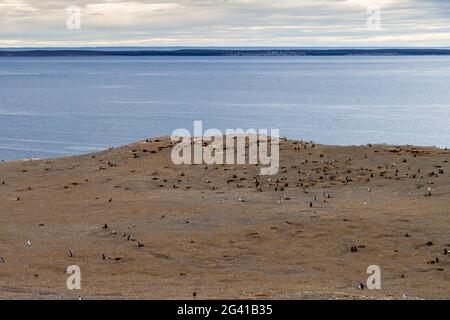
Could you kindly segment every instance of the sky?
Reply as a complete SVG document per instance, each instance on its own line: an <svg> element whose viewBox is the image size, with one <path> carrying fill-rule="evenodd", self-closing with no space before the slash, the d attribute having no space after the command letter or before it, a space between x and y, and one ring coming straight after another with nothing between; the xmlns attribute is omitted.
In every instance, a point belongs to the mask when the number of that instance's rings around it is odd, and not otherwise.
<svg viewBox="0 0 450 320"><path fill-rule="evenodd" d="M235 46L304 47L450 47L450 0L158 0L154 1L124 0L0 0L0 47L71 47L104 46Z"/></svg>

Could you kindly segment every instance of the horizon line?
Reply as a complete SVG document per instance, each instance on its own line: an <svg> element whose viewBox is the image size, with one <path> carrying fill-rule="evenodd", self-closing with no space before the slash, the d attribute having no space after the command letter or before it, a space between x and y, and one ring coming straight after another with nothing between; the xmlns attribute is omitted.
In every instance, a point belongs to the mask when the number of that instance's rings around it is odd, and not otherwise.
<svg viewBox="0 0 450 320"><path fill-rule="evenodd" d="M210 45L212 46L204 45L156 45L152 46L144 45L123 45L93 46L87 45L85 46L21 46L13 47L15 46L4 47L0 46L0 50L4 50L11 49L15 50L26 49L52 49L56 50L63 49L79 49L124 48L189 48L208 49L212 48L229 49L277 49L281 50L284 49L289 50L298 49L302 50L311 49L450 49L450 46L417 46L413 45L409 46L345 46L347 45L339 46L267 46L263 45L259 46L250 46L234 45L222 46Z"/></svg>
<svg viewBox="0 0 450 320"><path fill-rule="evenodd" d="M316 48L260 47L170 47L99 47L95 48L34 48L12 49L0 49L0 57L64 57L125 56L131 57L172 56L220 56L225 57L248 56L346 56L422 56L426 55L431 56L450 56L450 48L345 48L334 48L328 47Z"/></svg>

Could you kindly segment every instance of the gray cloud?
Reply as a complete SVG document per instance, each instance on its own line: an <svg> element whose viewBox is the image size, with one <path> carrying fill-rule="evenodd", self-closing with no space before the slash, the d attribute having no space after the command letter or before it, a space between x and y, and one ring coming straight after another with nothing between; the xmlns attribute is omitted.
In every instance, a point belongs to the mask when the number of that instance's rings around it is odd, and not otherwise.
<svg viewBox="0 0 450 320"><path fill-rule="evenodd" d="M52 46L149 45L266 46L448 46L450 42L449 20L450 16L450 2L446 0L421 1L417 0L215 0L159 0L153 1L127 0L0 0L0 19L1 23L0 46ZM80 6L82 30L67 30L66 25L67 16L66 8L71 5ZM382 30L370 30L366 27L367 9L371 5L380 5Z"/></svg>

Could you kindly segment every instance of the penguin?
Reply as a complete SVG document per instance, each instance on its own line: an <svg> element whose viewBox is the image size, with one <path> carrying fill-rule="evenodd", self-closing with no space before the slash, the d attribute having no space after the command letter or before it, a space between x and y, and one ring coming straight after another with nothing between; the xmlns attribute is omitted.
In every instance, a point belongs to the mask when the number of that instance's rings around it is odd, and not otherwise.
<svg viewBox="0 0 450 320"><path fill-rule="evenodd" d="M73 257L73 255L71 251L68 251L68 255L69 257Z"/></svg>

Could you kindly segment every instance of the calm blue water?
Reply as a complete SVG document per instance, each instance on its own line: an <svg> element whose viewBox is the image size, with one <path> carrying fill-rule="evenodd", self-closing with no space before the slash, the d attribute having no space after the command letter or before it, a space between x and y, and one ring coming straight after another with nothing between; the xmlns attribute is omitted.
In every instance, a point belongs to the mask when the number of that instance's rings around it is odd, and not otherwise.
<svg viewBox="0 0 450 320"><path fill-rule="evenodd" d="M153 136L169 134L176 128L192 128L194 120L203 120L205 128L279 128L282 136L332 144L352 144L381 143L450 146L450 57L197 57L100 57L96 58L0 58L0 159L14 159L30 157L54 157L88 152L120 145Z"/></svg>

